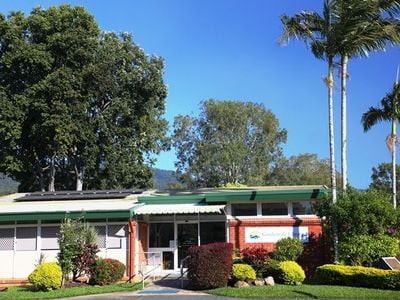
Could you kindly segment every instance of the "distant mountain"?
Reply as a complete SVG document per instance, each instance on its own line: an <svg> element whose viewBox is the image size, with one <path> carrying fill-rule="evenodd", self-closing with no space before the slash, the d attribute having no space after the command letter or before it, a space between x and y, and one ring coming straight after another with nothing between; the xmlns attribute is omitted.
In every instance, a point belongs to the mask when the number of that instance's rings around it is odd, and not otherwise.
<svg viewBox="0 0 400 300"><path fill-rule="evenodd" d="M167 188L169 184L173 184L178 185L179 183L175 176L173 171L169 170L164 170L155 168L154 170L154 174L153 183L155 189L165 189Z"/></svg>
<svg viewBox="0 0 400 300"><path fill-rule="evenodd" d="M173 171L169 170L164 170L155 168L154 171L154 176L153 181L155 189L166 189L169 184L179 185L179 183L175 176ZM3 195L12 193L17 192L18 186L18 182L15 181L1 173L0 174L0 195Z"/></svg>

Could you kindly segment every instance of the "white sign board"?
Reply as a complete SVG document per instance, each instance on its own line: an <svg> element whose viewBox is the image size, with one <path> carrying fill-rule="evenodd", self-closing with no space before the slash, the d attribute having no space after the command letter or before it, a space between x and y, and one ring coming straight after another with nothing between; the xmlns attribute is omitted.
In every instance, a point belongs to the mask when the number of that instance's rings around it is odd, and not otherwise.
<svg viewBox="0 0 400 300"><path fill-rule="evenodd" d="M275 227L245 227L245 243L275 243L279 240L287 237L298 238L304 242L308 242L309 238L308 227L306 226L279 226Z"/></svg>

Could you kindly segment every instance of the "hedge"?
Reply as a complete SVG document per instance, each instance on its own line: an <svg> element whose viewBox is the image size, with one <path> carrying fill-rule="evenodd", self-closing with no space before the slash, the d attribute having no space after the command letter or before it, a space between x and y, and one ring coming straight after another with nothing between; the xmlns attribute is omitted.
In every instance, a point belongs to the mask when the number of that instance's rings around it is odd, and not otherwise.
<svg viewBox="0 0 400 300"><path fill-rule="evenodd" d="M231 273L233 248L232 244L228 243L213 243L208 245L194 246L190 247L188 251L190 258L188 261L188 276L194 289L209 289L227 286L228 281Z"/></svg>
<svg viewBox="0 0 400 300"><path fill-rule="evenodd" d="M315 275L315 279L321 284L342 285L358 287L362 287L382 289L400 289L400 271L385 270L369 267L326 264L317 268Z"/></svg>

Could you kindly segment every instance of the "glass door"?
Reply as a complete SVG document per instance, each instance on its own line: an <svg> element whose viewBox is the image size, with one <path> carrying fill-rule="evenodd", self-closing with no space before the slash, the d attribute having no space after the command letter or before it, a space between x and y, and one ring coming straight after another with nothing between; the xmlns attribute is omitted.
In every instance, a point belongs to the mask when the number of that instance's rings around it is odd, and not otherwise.
<svg viewBox="0 0 400 300"><path fill-rule="evenodd" d="M177 224L177 231L178 253L178 267L179 269L181 260L185 258L188 254L188 250L190 246L194 245L198 245L199 238L198 235L198 224L196 223L184 223L180 224ZM183 266L186 267L186 265Z"/></svg>

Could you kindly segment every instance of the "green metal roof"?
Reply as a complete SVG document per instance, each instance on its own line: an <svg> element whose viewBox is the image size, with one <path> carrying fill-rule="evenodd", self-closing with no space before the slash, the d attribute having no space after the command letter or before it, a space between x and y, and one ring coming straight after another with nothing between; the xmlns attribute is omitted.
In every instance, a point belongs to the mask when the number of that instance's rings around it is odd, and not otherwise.
<svg viewBox="0 0 400 300"><path fill-rule="evenodd" d="M130 210L125 210L121 211L91 211L87 212L83 211L79 212L61 212L63 211L55 212L43 212L21 213L0 213L0 221L22 221L45 220L61 220L67 217L72 218L77 218L82 217L95 219L100 218L128 218L132 215Z"/></svg>
<svg viewBox="0 0 400 300"><path fill-rule="evenodd" d="M309 200L315 200L325 198L330 191L330 189L324 186L318 187L302 187L284 188L280 187L264 189L260 188L256 189L249 188L243 189L231 189L206 191L202 193L190 194L191 193L173 194L157 194L150 196L138 196L139 203L152 204L173 204L196 203L227 203L244 202L257 201L261 202L276 201Z"/></svg>

